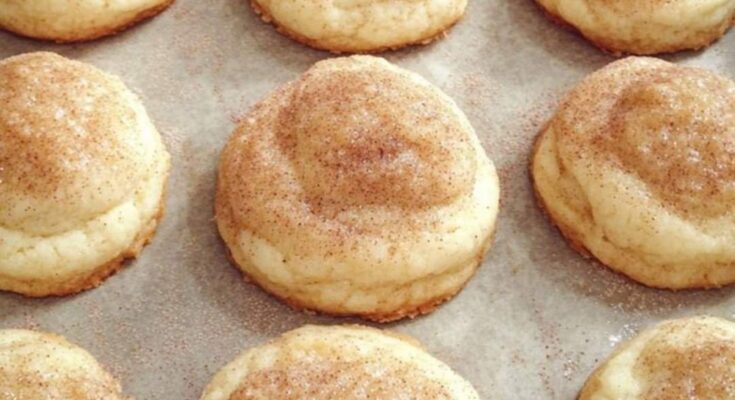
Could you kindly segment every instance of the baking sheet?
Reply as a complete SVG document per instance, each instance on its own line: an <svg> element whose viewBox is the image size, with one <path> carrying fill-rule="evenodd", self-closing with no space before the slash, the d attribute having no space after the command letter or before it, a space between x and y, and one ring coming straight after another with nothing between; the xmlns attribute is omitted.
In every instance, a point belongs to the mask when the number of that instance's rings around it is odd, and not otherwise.
<svg viewBox="0 0 735 400"><path fill-rule="evenodd" d="M212 219L216 163L221 149L238 120L257 101L279 85L298 76L315 62L331 56L291 42L257 19L245 0L178 0L168 11L151 21L112 38L80 45L52 45L0 33L0 58L30 51L48 50L91 63L120 77L141 96L174 158L166 214L152 244L132 263L97 289L72 297L35 300L0 293L0 327L31 327L60 333L89 350L121 379L126 393L140 400L197 399L213 373L243 350L306 323L328 324L356 321L306 315L290 309L243 280L228 262ZM423 75L454 98L469 117L502 177L502 202L497 239L481 269L459 296L429 316L388 326L419 338L433 354L450 364L488 399L573 399L589 373L619 343L655 320L704 313L735 319L735 289L673 293L644 288L574 253L534 205L526 168L533 137L552 112L559 96L585 75L613 60L575 35L547 21L530 0L471 0L465 19L445 39L431 45L386 54L388 60ZM706 51L665 57L686 64L704 66L733 77L735 73L735 31Z"/></svg>

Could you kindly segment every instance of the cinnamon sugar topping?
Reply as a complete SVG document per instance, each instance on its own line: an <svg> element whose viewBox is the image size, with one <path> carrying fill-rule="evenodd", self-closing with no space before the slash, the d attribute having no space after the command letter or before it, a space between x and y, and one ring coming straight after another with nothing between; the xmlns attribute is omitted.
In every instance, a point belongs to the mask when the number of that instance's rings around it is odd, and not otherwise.
<svg viewBox="0 0 735 400"><path fill-rule="evenodd" d="M315 358L308 361L295 362L281 369L271 369L254 372L248 376L237 391L230 396L230 400L254 400L258 399L289 400L307 399L320 400L343 399L393 399L438 400L452 398L446 388L407 365L402 367L391 364L388 368L385 364L374 361L355 361L351 362L319 358Z"/></svg>
<svg viewBox="0 0 735 400"><path fill-rule="evenodd" d="M589 156L634 175L646 185L652 195L677 212L691 216L712 217L731 211L735 195L735 82L707 71L688 67L683 67L652 59L639 58L619 61L586 79L567 99L553 122L553 128L564 145L559 147L572 163Z"/></svg>
<svg viewBox="0 0 735 400"><path fill-rule="evenodd" d="M230 141L223 154L219 189L227 188L218 201L226 199L237 225L251 228L267 238L308 237L315 231L334 237L334 244L356 232L364 234L378 233L383 237L399 237L407 232L436 222L424 210L444 206L472 191L478 157L471 141L471 127L428 85L417 82L390 69L363 60L347 59L319 63L299 80L286 86L255 108ZM300 229L309 229L309 234L299 234ZM319 246L332 246L320 241Z"/></svg>
<svg viewBox="0 0 735 400"><path fill-rule="evenodd" d="M284 110L280 113L276 128L281 147L288 155L308 198L313 202L323 202L335 207L370 205L398 206L409 209L422 208L449 203L457 197L466 193L472 184L473 175L474 151L463 128L452 115L444 111L445 105L429 93L426 87L404 83L391 71L360 71L348 70L325 73L312 72L303 77Z"/></svg>
<svg viewBox="0 0 735 400"><path fill-rule="evenodd" d="M735 83L727 79L702 70L680 67L674 67L644 74L625 89L609 117L610 134L607 142L624 167L637 174L660 199L683 212L694 212L707 215L717 215L732 210L732 203L735 198Z"/></svg>
<svg viewBox="0 0 735 400"><path fill-rule="evenodd" d="M735 397L735 339L726 339L726 333L712 331L713 326L692 322L690 326L685 326L680 323L675 323L668 326L647 344L636 364L634 372L641 380L647 382L645 393L641 398L652 400L686 399L697 400L726 399Z"/></svg>
<svg viewBox="0 0 735 400"><path fill-rule="evenodd" d="M69 60L52 53L32 53L9 58L0 63L0 203L8 206L0 208L0 225L37 234L51 234L64 230L65 224L72 224L103 212L116 205L138 186L152 164L146 162L155 158L147 151L137 110L132 104L134 99L121 82L89 65Z"/></svg>

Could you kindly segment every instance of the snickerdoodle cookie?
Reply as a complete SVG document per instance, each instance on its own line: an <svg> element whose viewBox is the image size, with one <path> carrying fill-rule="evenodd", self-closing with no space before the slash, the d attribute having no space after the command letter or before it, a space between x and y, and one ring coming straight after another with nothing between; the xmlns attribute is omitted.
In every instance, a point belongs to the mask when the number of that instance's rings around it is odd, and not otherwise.
<svg viewBox="0 0 735 400"><path fill-rule="evenodd" d="M621 345L615 352L588 380L578 400L600 400L615 399L638 400L698 399L717 400L730 400L735 398L735 323L714 317L696 317L663 322L643 332L628 342Z"/></svg>
<svg viewBox="0 0 735 400"><path fill-rule="evenodd" d="M125 258L135 257L152 235L161 215L165 182L169 171L169 156L156 129L139 99L117 78L87 64L67 59L52 53L29 53L0 61L0 289L32 296L65 295L93 287L118 269Z"/></svg>
<svg viewBox="0 0 735 400"><path fill-rule="evenodd" d="M24 330L0 330L0 398L7 400L127 400L121 393L120 384L87 352L59 336L51 334Z"/></svg>
<svg viewBox="0 0 735 400"><path fill-rule="evenodd" d="M536 0L554 19L570 25L599 47L615 53L623 53L643 55L703 48L720 38L735 22L735 0Z"/></svg>
<svg viewBox="0 0 735 400"><path fill-rule="evenodd" d="M276 400L297 399L326 400L410 399L417 400L478 400L479 396L470 384L447 366L424 351L416 341L409 337L360 326L336 326L328 327L306 326L287 333L267 344L248 350L218 372L206 389L200 400L239 400L262 399Z"/></svg>
<svg viewBox="0 0 735 400"><path fill-rule="evenodd" d="M532 164L534 183L540 202L553 221L576 248L590 253L606 265L648 286L674 289L716 287L735 282L735 118L735 81L705 70L677 65L651 58L629 58L614 63L589 76L566 97L558 111L538 138Z"/></svg>
<svg viewBox="0 0 735 400"><path fill-rule="evenodd" d="M323 0L251 0L252 7L267 22L273 23L280 32L301 43L320 49L336 52L359 53L369 53L398 48L414 44L425 44L441 36L463 16L467 5L467 0L349 0L345 1Z"/></svg>
<svg viewBox="0 0 735 400"><path fill-rule="evenodd" d="M140 21L158 14L170 5L174 0L6 0L0 0L0 28L28 37L59 42L73 42L90 40L117 33Z"/></svg>
<svg viewBox="0 0 735 400"><path fill-rule="evenodd" d="M297 80L285 85L253 109L231 137L220 159L215 215L222 236L236 264L261 287L294 306L339 315L356 315L382 322L425 313L456 294L474 273L490 244L498 210L499 186L494 166L485 153L470 123L452 100L422 78L376 57L358 56L321 61Z"/></svg>

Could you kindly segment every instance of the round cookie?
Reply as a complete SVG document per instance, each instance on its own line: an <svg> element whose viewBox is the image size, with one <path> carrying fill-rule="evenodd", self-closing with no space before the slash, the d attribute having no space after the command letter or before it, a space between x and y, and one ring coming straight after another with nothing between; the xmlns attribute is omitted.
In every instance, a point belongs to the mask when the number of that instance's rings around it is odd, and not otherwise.
<svg viewBox="0 0 735 400"><path fill-rule="evenodd" d="M338 2L330 0L251 0L252 6L265 22L271 23L277 27L278 31L303 44L319 49L340 53L370 53L399 48L415 44L426 44L445 34L464 14L468 0L362 0Z"/></svg>
<svg viewBox="0 0 735 400"><path fill-rule="evenodd" d="M330 327L306 326L286 333L274 341L245 352L218 372L205 390L201 400L292 399L328 400L335 399L353 400L366 399L461 400L478 400L479 396L470 384L445 365L424 351L416 341L411 338L370 328L354 326Z"/></svg>
<svg viewBox="0 0 735 400"><path fill-rule="evenodd" d="M169 6L174 0L19 0L0 0L0 28L26 37L61 42L74 42L91 40L117 33L145 19L155 16Z"/></svg>
<svg viewBox="0 0 735 400"><path fill-rule="evenodd" d="M164 188L169 169L169 155L139 99L118 79L84 63L69 60L51 53L29 53L0 61L0 219L0 289L32 296L62 295L75 293L96 286L105 278L120 268L124 259L136 256L144 244L149 241L162 214Z"/></svg>
<svg viewBox="0 0 735 400"><path fill-rule="evenodd" d="M98 363L90 354L57 335L23 330L0 330L0 398L7 399L32 400L38 399L51 400L123 400L127 399L121 392L120 384L106 371Z"/></svg>
<svg viewBox="0 0 735 400"><path fill-rule="evenodd" d="M735 323L714 317L695 317L664 322L643 332L618 348L612 356L588 378L578 400L600 400L615 399L638 400L694 399L729 400L735 396Z"/></svg>
<svg viewBox="0 0 735 400"><path fill-rule="evenodd" d="M356 56L319 62L298 80L283 86L255 108L232 135L221 156L215 209L218 226L236 264L259 285L291 305L335 315L355 315L382 322L425 313L457 293L472 276L489 247L498 210L499 187L496 172L467 119L452 100L422 78L376 57Z"/></svg>
<svg viewBox="0 0 735 400"><path fill-rule="evenodd" d="M602 49L618 54L625 53L643 55L699 49L707 46L721 37L735 23L735 0L536 0L553 19L572 26L588 39Z"/></svg>
<svg viewBox="0 0 735 400"><path fill-rule="evenodd" d="M588 77L566 97L556 114L537 139L531 169L539 202L567 239L579 250L590 253L606 265L648 286L673 289L717 287L735 282L735 157L735 82L707 71L648 58L628 58L611 64Z"/></svg>

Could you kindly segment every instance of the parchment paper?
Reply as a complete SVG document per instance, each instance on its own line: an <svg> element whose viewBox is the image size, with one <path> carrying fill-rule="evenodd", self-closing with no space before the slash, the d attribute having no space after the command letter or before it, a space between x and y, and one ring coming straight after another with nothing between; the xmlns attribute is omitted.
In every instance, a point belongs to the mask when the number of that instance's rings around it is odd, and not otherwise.
<svg viewBox="0 0 735 400"><path fill-rule="evenodd" d="M158 17L115 37L78 45L53 45L0 33L0 57L46 49L95 65L119 76L141 96L174 158L165 216L152 244L132 263L97 289L72 297L35 300L0 293L0 327L31 327L60 333L90 351L122 380L125 392L139 400L196 400L214 372L245 349L306 323L332 324L356 321L306 315L289 309L254 286L243 282L238 271L229 264L212 219L216 164L221 149L238 120L259 99L330 54L312 50L281 36L254 15L246 0L180 0ZM502 202L497 239L482 267L461 294L429 316L388 326L419 338L431 352L473 383L484 399L573 399L590 372L619 343L649 324L662 319L704 313L735 319L735 289L675 293L644 288L573 252L535 206L526 169L533 137L551 114L560 96L582 77L613 60L577 36L547 21L531 0L470 0L466 18L441 42L385 55L390 61L423 75L454 98L467 114L502 177ZM682 63L703 66L735 77L735 31L705 51L665 57Z"/></svg>

